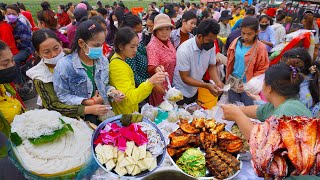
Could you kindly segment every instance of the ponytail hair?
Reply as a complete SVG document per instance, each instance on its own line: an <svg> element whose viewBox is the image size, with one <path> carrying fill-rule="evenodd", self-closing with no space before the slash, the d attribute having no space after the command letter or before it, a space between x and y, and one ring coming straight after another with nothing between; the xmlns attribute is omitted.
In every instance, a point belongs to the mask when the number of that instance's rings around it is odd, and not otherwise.
<svg viewBox="0 0 320 180"><path fill-rule="evenodd" d="M176 29L181 28L182 26L182 22L184 21L186 22L193 19L197 19L197 17L195 13L191 11L188 11L183 14L181 19L176 22Z"/></svg>
<svg viewBox="0 0 320 180"><path fill-rule="evenodd" d="M45 1L46 2L41 3L42 10L37 13L37 19L45 24L47 28L51 29L52 30L56 30L58 23L56 16L56 14L50 9L50 5L49 3Z"/></svg>
<svg viewBox="0 0 320 180"><path fill-rule="evenodd" d="M285 97L287 99L293 98L297 98L300 90L300 85L303 81L303 77L298 71L295 67L287 65L287 64L281 62L281 63L272 66L268 69L266 70L265 75L265 84L271 87L275 92L281 96Z"/></svg>

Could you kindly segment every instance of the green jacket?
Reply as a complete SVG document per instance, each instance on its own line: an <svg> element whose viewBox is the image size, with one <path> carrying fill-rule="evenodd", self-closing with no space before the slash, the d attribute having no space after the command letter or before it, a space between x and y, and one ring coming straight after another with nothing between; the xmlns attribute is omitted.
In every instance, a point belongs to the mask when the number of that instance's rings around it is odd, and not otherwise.
<svg viewBox="0 0 320 180"><path fill-rule="evenodd" d="M43 81L35 79L34 82L36 89L36 90L40 97L42 101L42 106L47 109L49 110L53 110L61 113L62 115L70 117L75 117L84 116L84 108L86 108L82 105L68 105L61 102L59 100L54 90L53 83L44 83Z"/></svg>

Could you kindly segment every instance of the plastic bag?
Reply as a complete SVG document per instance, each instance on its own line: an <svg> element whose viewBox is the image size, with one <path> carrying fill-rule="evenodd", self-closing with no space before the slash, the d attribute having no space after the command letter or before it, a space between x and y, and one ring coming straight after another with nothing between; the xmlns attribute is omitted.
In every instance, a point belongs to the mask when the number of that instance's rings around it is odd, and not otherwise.
<svg viewBox="0 0 320 180"><path fill-rule="evenodd" d="M193 117L194 118L206 118L206 114L201 110L196 110L195 112L194 110Z"/></svg>
<svg viewBox="0 0 320 180"><path fill-rule="evenodd" d="M191 114L186 110L181 108L179 109L178 110L176 114L177 118L179 119L183 119L188 120L192 119L192 118Z"/></svg>
<svg viewBox="0 0 320 180"><path fill-rule="evenodd" d="M141 110L141 114L145 117L151 120L152 121L154 121L158 114L158 108L156 108L151 105L149 105L148 103L144 105Z"/></svg>
<svg viewBox="0 0 320 180"><path fill-rule="evenodd" d="M174 111L170 111L168 114L168 118L167 118L169 122L172 122L173 123L178 121L178 119L175 112Z"/></svg>
<svg viewBox="0 0 320 180"><path fill-rule="evenodd" d="M166 100L164 101L160 104L159 108L165 111L172 111L174 107L173 106L171 103Z"/></svg>
<svg viewBox="0 0 320 180"><path fill-rule="evenodd" d="M183 100L183 93L182 95L181 91L177 90L174 86L173 88L169 88L165 95L165 99L166 99L172 102L177 102L181 100Z"/></svg>
<svg viewBox="0 0 320 180"><path fill-rule="evenodd" d="M254 77L248 82L244 84L244 90L249 92L255 95L259 94L262 90L263 82L264 84L265 74L262 74Z"/></svg>

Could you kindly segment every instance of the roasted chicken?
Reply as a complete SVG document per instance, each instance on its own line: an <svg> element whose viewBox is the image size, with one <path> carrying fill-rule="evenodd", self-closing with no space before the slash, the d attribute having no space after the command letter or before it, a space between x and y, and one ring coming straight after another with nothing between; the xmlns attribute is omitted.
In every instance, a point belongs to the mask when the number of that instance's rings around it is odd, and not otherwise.
<svg viewBox="0 0 320 180"><path fill-rule="evenodd" d="M223 131L218 133L218 137L219 145L220 149L224 150L230 153L237 153L242 149L244 144L242 139L241 138L230 133L230 132Z"/></svg>

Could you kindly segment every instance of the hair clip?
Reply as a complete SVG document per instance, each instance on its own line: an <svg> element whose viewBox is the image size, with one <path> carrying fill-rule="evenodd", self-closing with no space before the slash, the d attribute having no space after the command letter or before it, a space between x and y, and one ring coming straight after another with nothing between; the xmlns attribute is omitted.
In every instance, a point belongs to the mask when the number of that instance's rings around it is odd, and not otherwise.
<svg viewBox="0 0 320 180"><path fill-rule="evenodd" d="M290 67L293 73L293 78L296 78L297 70L294 66L290 65Z"/></svg>
<svg viewBox="0 0 320 180"><path fill-rule="evenodd" d="M97 25L93 24L87 29L90 30L91 30L95 28L96 26Z"/></svg>

